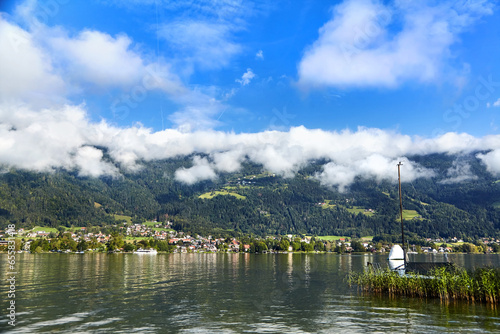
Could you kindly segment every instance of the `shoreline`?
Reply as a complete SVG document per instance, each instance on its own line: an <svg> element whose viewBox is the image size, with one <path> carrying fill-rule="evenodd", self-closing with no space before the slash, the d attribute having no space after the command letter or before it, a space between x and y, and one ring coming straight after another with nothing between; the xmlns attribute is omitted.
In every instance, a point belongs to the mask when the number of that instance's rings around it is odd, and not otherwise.
<svg viewBox="0 0 500 334"><path fill-rule="evenodd" d="M375 253L365 252L341 253L329 251L315 251L307 252L303 251L273 252L253 253L249 252L199 252L195 251L185 252L173 252L157 251L157 254L250 254L259 255L282 254L284 255L289 254L332 254L348 256L371 255L385 255L389 253L387 252ZM28 251L16 251L16 254L79 254L77 255L86 254L136 254L133 252L99 252L87 251L83 252L63 251L59 251L51 252L53 251L35 253ZM451 255L500 255L500 253L473 253L455 252L450 253L418 253L415 255L421 255L438 256L446 254ZM0 254L8 254L8 251L0 251Z"/></svg>

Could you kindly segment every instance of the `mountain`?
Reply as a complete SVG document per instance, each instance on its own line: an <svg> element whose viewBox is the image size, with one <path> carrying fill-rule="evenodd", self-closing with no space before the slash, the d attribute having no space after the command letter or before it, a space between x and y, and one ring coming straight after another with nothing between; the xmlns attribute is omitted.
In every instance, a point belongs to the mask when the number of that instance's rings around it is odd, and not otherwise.
<svg viewBox="0 0 500 334"><path fill-rule="evenodd" d="M400 233L397 173L395 165L393 182L360 176L342 192L321 184L315 176L322 171L325 161L312 162L289 178L271 174L255 164L245 163L239 172L222 174L212 181L204 181L189 185L176 181L175 171L192 166L191 157L158 161L142 162L143 169L135 172L123 170L119 177L80 177L77 172L61 170L49 173L41 173L12 169L5 170L0 176L0 227L4 228L9 223L15 223L17 228L39 226L102 226L116 223L115 215L131 216L137 222L154 219L171 221L175 229L193 233L224 233L228 234L251 233L259 235L292 234L364 236ZM467 237L500 236L500 182L488 172L474 154L463 156L436 154L409 158L432 172L432 176L405 183L404 165L402 170L405 228L410 234L425 237Z"/></svg>

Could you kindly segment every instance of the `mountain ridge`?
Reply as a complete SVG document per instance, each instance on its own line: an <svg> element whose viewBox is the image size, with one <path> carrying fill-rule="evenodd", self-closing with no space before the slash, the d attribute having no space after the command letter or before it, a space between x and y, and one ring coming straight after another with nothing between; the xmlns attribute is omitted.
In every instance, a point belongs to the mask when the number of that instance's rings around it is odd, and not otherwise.
<svg viewBox="0 0 500 334"><path fill-rule="evenodd" d="M154 219L171 221L174 228L199 234L224 231L231 234L271 234L347 235L355 237L386 234L397 234L400 230L397 220L399 213L397 184L392 180L358 177L342 193L335 188L322 185L316 177L327 161L312 162L298 171L295 176L286 178L263 170L261 165L246 162L238 172L222 173L215 179L189 185L176 181L176 170L190 168L193 164L191 157L182 158L142 162L142 169L135 172L123 170L120 177L81 177L74 171L59 170L51 173L41 173L12 169L0 174L0 227L4 228L10 222L19 227L48 226L100 226L117 224L113 215L121 214L133 217L135 222ZM411 160L433 171L434 176L405 182L405 170L402 166L403 197L405 212L405 228L409 233L423 237L465 237L500 236L500 182L487 171L475 154L463 155L434 154L426 156L412 156ZM397 181L397 170L395 166L394 173Z"/></svg>

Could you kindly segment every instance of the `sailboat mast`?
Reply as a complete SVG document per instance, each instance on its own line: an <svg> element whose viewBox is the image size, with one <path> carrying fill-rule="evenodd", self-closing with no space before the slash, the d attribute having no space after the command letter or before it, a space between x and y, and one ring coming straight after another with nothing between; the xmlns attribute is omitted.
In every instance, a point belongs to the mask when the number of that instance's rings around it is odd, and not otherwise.
<svg viewBox="0 0 500 334"><path fill-rule="evenodd" d="M406 268L406 262L405 243L404 235L403 218L403 214L402 197L401 184L400 167L403 164L400 162L397 164L398 168L398 176L399 190L400 210L401 227L402 241L402 245L404 261L405 266Z"/></svg>

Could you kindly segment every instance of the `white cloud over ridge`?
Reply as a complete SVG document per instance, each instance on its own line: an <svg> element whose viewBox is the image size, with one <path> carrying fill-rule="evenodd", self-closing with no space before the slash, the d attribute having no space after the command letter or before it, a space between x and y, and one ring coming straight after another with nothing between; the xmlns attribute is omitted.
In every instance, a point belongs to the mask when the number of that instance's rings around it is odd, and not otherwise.
<svg viewBox="0 0 500 334"><path fill-rule="evenodd" d="M438 182L444 184L449 184L458 183L471 180L475 180L478 178L471 170L471 166L467 163L456 159L448 170L447 173L448 178L447 178Z"/></svg>
<svg viewBox="0 0 500 334"><path fill-rule="evenodd" d="M478 154L477 157L485 164L488 171L494 175L500 176L500 150L497 149L492 151L485 154Z"/></svg>
<svg viewBox="0 0 500 334"><path fill-rule="evenodd" d="M352 164L346 164L330 162L325 165L323 172L317 174L316 178L323 184L336 187L342 192L354 181L356 177L372 178L379 182L385 180L395 180L395 167L400 161L404 167L404 181L410 182L418 178L428 178L436 175L433 171L420 166L404 157L396 158L396 159L376 154L372 154Z"/></svg>
<svg viewBox="0 0 500 334"><path fill-rule="evenodd" d="M305 53L299 65L299 84L305 87L324 86L332 86L349 87L353 86L372 87L384 86L394 87L410 80L429 82L437 80L443 73L444 63L450 56L450 47L458 41L459 34L467 27L473 24L479 17L492 14L493 3L487 1L469 2L443 1L431 4L427 1L396 1L387 5L378 0L347 0L333 8L333 18L319 30L319 37ZM394 33L393 26L401 24L400 30Z"/></svg>
<svg viewBox="0 0 500 334"><path fill-rule="evenodd" d="M175 173L175 178L179 181L191 185L204 180L214 180L217 176L214 170L206 158L202 158L195 156L193 160L193 166L189 168L182 168L178 169Z"/></svg>
<svg viewBox="0 0 500 334"><path fill-rule="evenodd" d="M118 167L103 159L102 152L96 147L106 147L113 161L121 167L132 171L140 169L140 160L146 161L194 155L192 167L179 169L174 176L180 182L191 184L204 180L214 180L219 172L234 172L241 168L241 163L247 161L262 164L263 169L287 177L291 176L311 161L321 159L329 161L316 176L321 183L344 190L357 176L379 180L396 180L395 167L398 161L402 161L405 172L404 182L423 177L432 177L435 173L406 158L416 154L446 153L457 154L482 150L491 152L477 155L492 174L500 174L500 135L477 138L466 134L448 133L439 137L428 139L403 135L399 133L371 128L360 128L355 131L327 131L296 126L287 131L267 131L256 133L234 133L209 130L205 131L185 132L174 129L154 132L150 129L139 126L124 128L112 126L105 122L95 123L89 121L84 106L65 106L59 109L43 109L38 111L2 104L0 108L0 164L35 171L49 171L61 168L76 170L83 176L119 175ZM455 166L455 170L449 173L450 178L459 177L466 167ZM206 156L201 158L197 154Z"/></svg>

